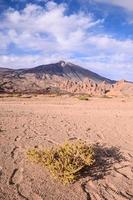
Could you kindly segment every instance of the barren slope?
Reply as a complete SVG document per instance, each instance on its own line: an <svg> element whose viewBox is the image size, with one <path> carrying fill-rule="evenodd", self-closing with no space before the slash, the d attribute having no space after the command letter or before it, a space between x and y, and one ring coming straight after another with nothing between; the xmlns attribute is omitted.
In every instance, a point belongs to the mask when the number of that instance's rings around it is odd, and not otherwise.
<svg viewBox="0 0 133 200"><path fill-rule="evenodd" d="M15 92L24 93L37 93L58 92L67 92L78 93L99 94L103 94L110 89L111 85L111 84L115 82L111 80L101 76L93 72L71 63L65 63L64 61L60 61L60 62L52 64L38 66L38 67L27 69L12 70L8 69L0 68L0 85L1 91L9 92L11 93Z"/></svg>

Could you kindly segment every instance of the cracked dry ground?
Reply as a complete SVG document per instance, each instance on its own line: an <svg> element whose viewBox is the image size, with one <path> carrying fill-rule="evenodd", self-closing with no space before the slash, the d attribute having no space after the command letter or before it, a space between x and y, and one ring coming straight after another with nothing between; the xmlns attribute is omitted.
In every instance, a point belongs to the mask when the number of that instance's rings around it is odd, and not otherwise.
<svg viewBox="0 0 133 200"><path fill-rule="evenodd" d="M112 99L97 98L92 98L88 101L81 101L73 97L47 97L39 96L28 99L24 98L1 98L0 101L0 200L86 200L133 200L133 99L112 98ZM96 162L93 168L84 170L79 180L73 184L64 186L56 180L52 178L48 171L41 166L38 165L27 160L25 153L28 148L35 147L41 148L43 147L50 147L56 144L61 144L66 140L73 140L79 138L95 145L96 157Z"/></svg>

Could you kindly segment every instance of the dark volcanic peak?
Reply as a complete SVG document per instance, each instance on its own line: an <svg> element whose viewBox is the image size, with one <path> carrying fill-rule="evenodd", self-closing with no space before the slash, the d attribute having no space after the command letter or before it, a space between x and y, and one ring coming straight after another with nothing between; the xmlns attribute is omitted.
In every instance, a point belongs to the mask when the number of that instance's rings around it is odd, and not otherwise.
<svg viewBox="0 0 133 200"><path fill-rule="evenodd" d="M0 68L0 93L42 93L61 93L83 94L96 95L115 94L121 93L125 95L129 93L133 94L133 84L125 81L116 82L101 76L87 69L81 67L72 63L63 61L58 61L60 62L45 65L41 65L33 68L13 69L4 68Z"/></svg>
<svg viewBox="0 0 133 200"><path fill-rule="evenodd" d="M102 82L104 81L108 83L113 83L115 82L111 80L101 76L87 69L81 67L77 65L73 64L69 62L61 61L57 62L59 63L54 63L45 65L41 65L33 68L23 70L23 74L31 73L34 74L47 74L51 76L55 75L58 76L63 77L67 79L72 80L82 81L86 79L88 79L92 80L96 82Z"/></svg>
<svg viewBox="0 0 133 200"><path fill-rule="evenodd" d="M64 93L79 94L100 95L113 94L117 95L118 94L122 95L133 94L133 84L126 81L115 82L115 81L108 79L97 74L87 69L81 67L72 63L63 61L58 61L60 62L45 65L41 65L33 68L13 69L4 68L0 68L0 93L39 93L43 94L52 93Z"/></svg>

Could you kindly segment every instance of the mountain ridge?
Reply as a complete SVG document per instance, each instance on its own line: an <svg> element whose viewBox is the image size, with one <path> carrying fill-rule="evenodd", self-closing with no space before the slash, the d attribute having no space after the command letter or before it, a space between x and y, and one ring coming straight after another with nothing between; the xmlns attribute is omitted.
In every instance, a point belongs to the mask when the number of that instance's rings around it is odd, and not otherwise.
<svg viewBox="0 0 133 200"><path fill-rule="evenodd" d="M119 83L113 80L109 79L87 69L81 67L72 63L63 61L58 61L60 62L50 64L42 65L36 67L30 68L15 69L5 68L0 68L0 92L3 93L39 93L43 94L50 93L66 93L79 94L100 95L104 95L110 92L113 93L114 89L116 94L120 90L125 92L125 89L132 92L132 88L133 84L125 81L119 82Z"/></svg>
<svg viewBox="0 0 133 200"><path fill-rule="evenodd" d="M72 79L74 78L78 80L83 81L84 78L88 78L98 82L105 81L109 83L114 83L114 80L109 79L102 76L96 73L84 68L69 62L62 61L58 61L60 62L50 64L42 65L40 65L36 67L31 68L13 69L10 68L0 68L0 74L2 69L3 73L5 69L5 72L14 73L25 74L38 73L36 74L42 73L51 75L64 76L65 78Z"/></svg>

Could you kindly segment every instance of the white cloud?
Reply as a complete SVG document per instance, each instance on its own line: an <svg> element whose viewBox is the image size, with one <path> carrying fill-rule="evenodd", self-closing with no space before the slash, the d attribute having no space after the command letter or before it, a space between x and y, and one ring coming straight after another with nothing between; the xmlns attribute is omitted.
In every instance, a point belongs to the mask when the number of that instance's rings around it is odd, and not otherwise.
<svg viewBox="0 0 133 200"><path fill-rule="evenodd" d="M107 54L109 51L109 53L113 52L111 53L123 53L121 52L128 54L132 54L133 48L133 40L129 39L123 40L119 40L105 34L103 35L97 35L89 37L89 39L88 40L90 44L96 45L97 48L103 50L105 50Z"/></svg>
<svg viewBox="0 0 133 200"><path fill-rule="evenodd" d="M40 50L48 51L48 50L52 51L60 49L61 50L74 50L78 48L83 45L83 41L85 40L86 34L88 29L102 22L102 20L94 21L91 15L87 16L86 17L84 13L80 12L76 14L69 15L69 16L65 15L66 5L64 4L57 5L57 4L53 2L48 2L45 9L40 6L33 4L28 4L23 11L16 11L10 8L5 14L4 21L1 21L0 28L7 29L6 33L8 38L16 45L21 48L32 48Z"/></svg>
<svg viewBox="0 0 133 200"><path fill-rule="evenodd" d="M4 53L7 49L7 54L0 55L0 67L30 67L38 65L65 59L75 63L80 64L84 67L87 67L95 71L106 75L105 71L109 71L109 75L117 74L121 68L121 76L128 71L132 71L133 61L132 51L133 53L133 40L130 39L120 40L109 35L105 34L94 34L93 30L103 23L103 20L94 20L92 15L85 15L85 13L81 12L76 13L68 15L66 14L67 10L67 4L57 4L51 1L46 4L45 8L35 4L27 4L25 8L20 11L12 9L8 9L4 14L3 21L1 18L0 29L0 42L1 40L0 51ZM17 53L17 49L22 52L25 50L32 53L26 55ZM33 55L32 52L36 50L39 51L38 55ZM16 50L11 49L10 45L15 46ZM120 78L119 74L116 76ZM103 0L96 0L101 1Z"/></svg>
<svg viewBox="0 0 133 200"><path fill-rule="evenodd" d="M130 11L133 11L133 1L131 0L94 0L94 1L103 3L112 4L112 5L121 7Z"/></svg>

